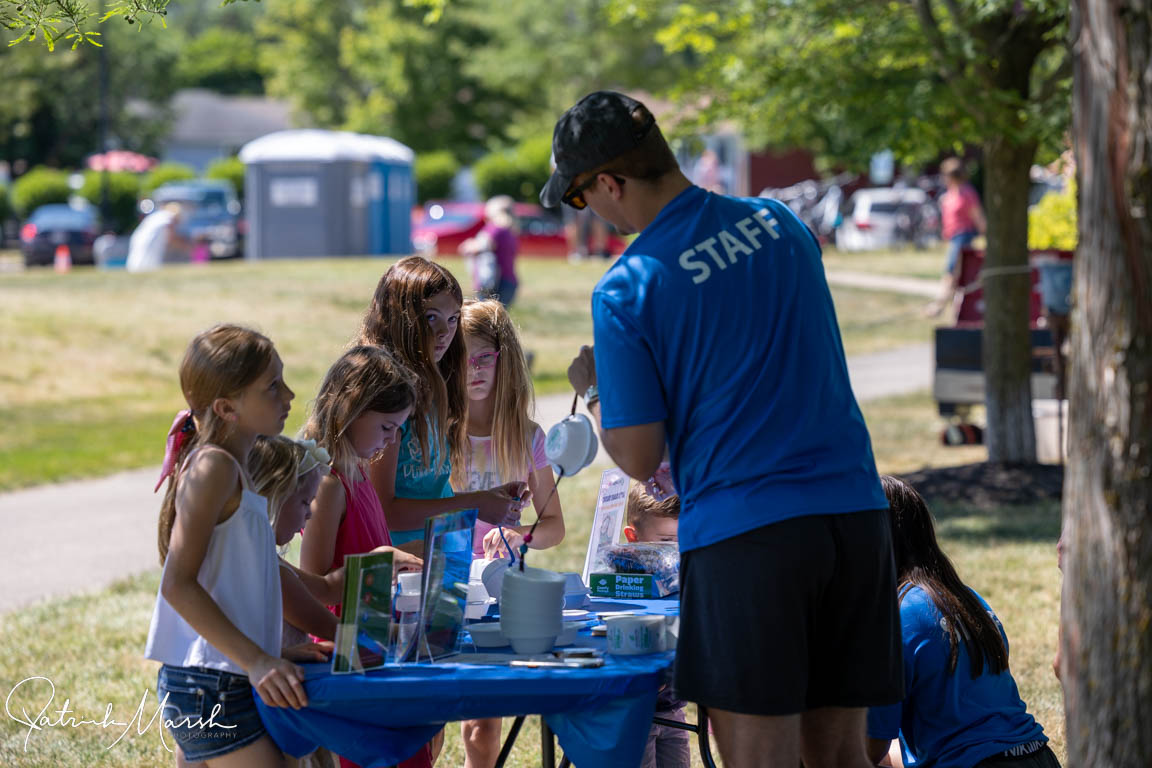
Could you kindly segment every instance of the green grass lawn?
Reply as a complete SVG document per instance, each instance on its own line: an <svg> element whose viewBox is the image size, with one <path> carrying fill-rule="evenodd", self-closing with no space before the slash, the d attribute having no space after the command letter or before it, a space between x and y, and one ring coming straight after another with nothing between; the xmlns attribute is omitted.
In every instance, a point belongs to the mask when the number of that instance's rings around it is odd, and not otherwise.
<svg viewBox="0 0 1152 768"><path fill-rule="evenodd" d="M20 681L35 674L50 678L56 687L56 708L66 697L79 717L101 720L109 702L117 720L129 720L146 690L154 707L155 665L141 657L159 576L154 572L127 579L104 592L57 600L0 617L0 676L0 695L5 696ZM980 511L939 500L934 503L942 546L956 564L963 578L986 597L1000 617L1011 641L1011 669L1029 709L1044 726L1059 757L1064 758L1063 705L1060 688L1051 671L1058 622L1060 577L1055 565L1054 545L1059 532L1059 507L1054 503ZM171 766L156 727L142 735L132 735L108 750L123 728L52 728L36 733L5 717L0 728L0 765L27 768L43 766ZM931 466L966 463L986 459L983 448L945 448L939 444L929 396L925 393L876 401L863 405L881 472L900 473ZM590 528L599 472L587 472L560 485L568 535L558 548L529 555L536 565L559 570L581 570ZM531 717L508 765L523 768L539 764L537 720ZM459 766L464 761L458 726L450 725L440 766ZM42 684L18 699L26 707L47 702L47 687Z"/></svg>
<svg viewBox="0 0 1152 768"><path fill-rule="evenodd" d="M216 264L208 268L178 267L143 276L80 270L63 277L44 270L0 276L0 490L62 479L97 475L156 462L163 435L181 402L176 381L177 364L189 337L212 323L228 319L256 326L273 337L286 363L286 376L298 395L287 431L295 431L320 377L354 332L385 262L377 260ZM155 571L130 578L102 592L49 602L0 617L0 696L31 675L48 676L56 686L55 709L67 698L78 717L100 720L110 703L116 720L130 719L146 689L154 706L155 665L141 656L158 580ZM941 501L935 505L943 544L965 579L997 609L1012 643L1012 670L1024 697L1063 757L1063 709L1060 688L1050 670L1058 623L1059 579L1053 550L1060 523L1056 504L978 511ZM566 366L579 345L590 342L589 293L605 264L523 261L521 292L513 312L528 349L534 350L537 392L566 391ZM156 727L107 749L123 728L76 727L32 731L4 717L0 729L0 766L171 766ZM983 447L947 448L938 443L940 423L928 392L863 403L880 471L890 473L985 460ZM916 315L922 299L881 292L833 288L846 349L851 356L930 339L931 324ZM568 535L560 547L531 555L537 565L559 570L581 570L600 473L590 471L561 485ZM937 273L942 253L826 254L827 268L931 277ZM521 768L538 764L538 729L532 718L509 764ZM441 765L456 766L464 762L458 727L450 726ZM42 682L10 706L43 707L48 691ZM447 264L463 277L460 262Z"/></svg>
<svg viewBox="0 0 1152 768"><path fill-rule="evenodd" d="M826 247L823 259L827 270L832 271L837 270L938 280L946 262L946 251L944 245L937 245L924 250L907 249L867 252L853 252L839 251L830 246Z"/></svg>
<svg viewBox="0 0 1152 768"><path fill-rule="evenodd" d="M0 468L0 490L103 474L153 463L173 413L184 406L177 384L177 370L185 345L196 332L218 321L234 321L254 326L273 338L284 360L286 379L298 394L286 431L297 430L320 378L354 333L386 261L364 259L213 264L208 267L171 267L156 273L134 275L78 269L63 277L45 269L0 275ZM527 349L534 351L537 394L567 391L566 368L579 346L591 342L590 292L606 264L524 260L519 265L523 285L513 312ZM890 293L835 287L833 292L848 354L860 354L931 338L932 323L918 316L922 299ZM461 262L445 262L468 285Z"/></svg>

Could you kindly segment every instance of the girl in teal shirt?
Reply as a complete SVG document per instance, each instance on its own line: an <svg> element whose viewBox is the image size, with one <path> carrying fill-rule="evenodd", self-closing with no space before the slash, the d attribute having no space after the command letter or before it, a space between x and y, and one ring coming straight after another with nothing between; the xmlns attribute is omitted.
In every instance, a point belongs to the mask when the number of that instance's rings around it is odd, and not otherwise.
<svg viewBox="0 0 1152 768"><path fill-rule="evenodd" d="M450 485L452 460L467 451L465 429L467 402L465 382L466 355L464 341L457 331L463 296L458 281L446 268L416 255L398 261L382 276L366 313L357 343L384 346L421 379L416 405L398 440L375 458L368 473L378 495L395 546L420 551L425 521L432 516L461 509L477 509L479 520L503 526L529 498L525 483L510 483L490 490L454 495Z"/></svg>

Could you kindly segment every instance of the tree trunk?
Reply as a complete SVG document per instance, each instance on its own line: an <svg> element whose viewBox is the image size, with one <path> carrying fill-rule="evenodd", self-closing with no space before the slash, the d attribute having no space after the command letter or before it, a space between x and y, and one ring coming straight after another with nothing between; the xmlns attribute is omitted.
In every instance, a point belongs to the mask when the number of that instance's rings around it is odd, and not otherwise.
<svg viewBox="0 0 1152 768"><path fill-rule="evenodd" d="M1065 577L1063 594L1062 673L1066 691L1068 766L1146 768L1152 764L1152 324L1152 44L1152 9L1147 0L1073 0L1073 36L1077 53L1074 90L1074 136L1080 185L1079 245L1076 267L1070 375L1070 461L1064 492Z"/></svg>
<svg viewBox="0 0 1152 768"><path fill-rule="evenodd" d="M984 145L985 171L985 203L988 228L983 285L985 316L983 336L983 364L986 378L987 438L989 461L1001 463L1030 463L1036 460L1035 437L1031 403L1031 350L1029 320L1031 281L1028 270L1027 240L1030 170L1036 151L1035 140L1018 142L1002 136L989 138Z"/></svg>

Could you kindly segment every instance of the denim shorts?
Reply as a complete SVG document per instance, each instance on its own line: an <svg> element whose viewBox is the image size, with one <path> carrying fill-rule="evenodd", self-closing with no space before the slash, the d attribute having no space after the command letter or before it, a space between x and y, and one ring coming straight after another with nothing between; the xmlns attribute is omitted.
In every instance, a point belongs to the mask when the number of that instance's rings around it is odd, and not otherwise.
<svg viewBox="0 0 1152 768"><path fill-rule="evenodd" d="M966 248L972 244L978 234L975 230L971 230L956 234L948 241L946 266L944 272L946 274L954 274L959 260L962 249Z"/></svg>
<svg viewBox="0 0 1152 768"><path fill-rule="evenodd" d="M1073 274L1073 264L1069 261L1043 264L1038 266L1040 292L1045 309L1051 314L1065 316L1070 315Z"/></svg>
<svg viewBox="0 0 1152 768"><path fill-rule="evenodd" d="M163 722L183 752L187 762L205 761L233 752L255 742L267 733L259 715L249 679L245 676L214 669L162 665L158 674L158 697L163 706L162 714Z"/></svg>

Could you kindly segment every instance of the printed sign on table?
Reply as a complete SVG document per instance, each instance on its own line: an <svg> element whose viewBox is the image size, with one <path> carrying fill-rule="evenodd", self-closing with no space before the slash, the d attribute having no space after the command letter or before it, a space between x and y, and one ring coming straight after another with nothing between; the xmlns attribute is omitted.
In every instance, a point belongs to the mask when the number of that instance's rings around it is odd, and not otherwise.
<svg viewBox="0 0 1152 768"><path fill-rule="evenodd" d="M599 560L602 549L618 544L622 530L629 486L629 478L617 467L605 471L602 476L590 540L583 571L583 582L588 586L591 569Z"/></svg>

